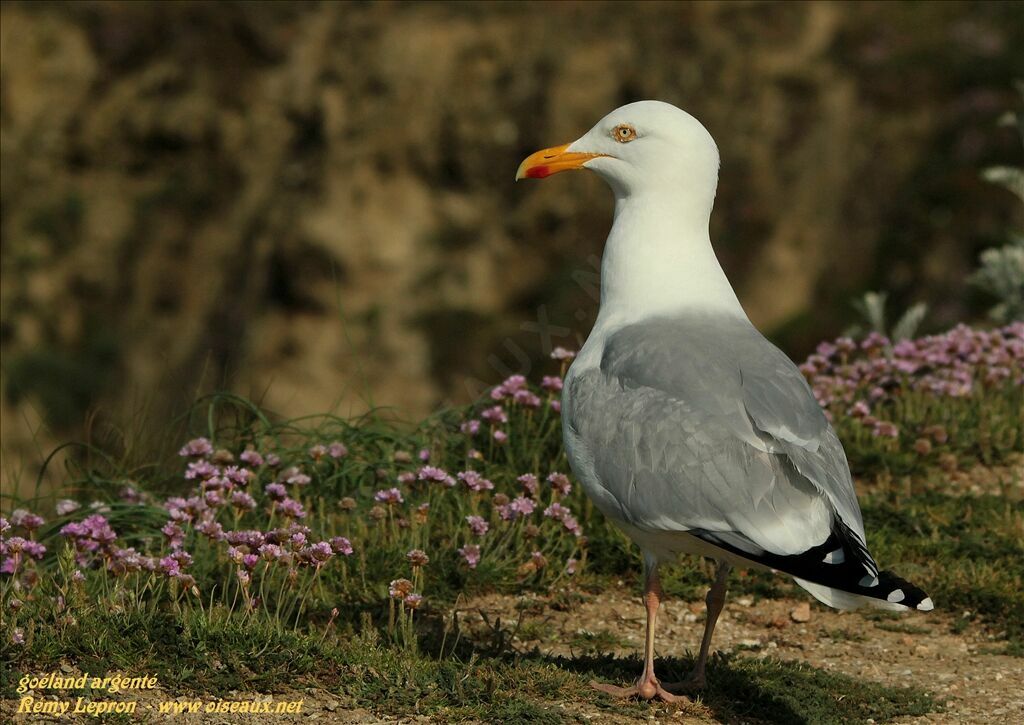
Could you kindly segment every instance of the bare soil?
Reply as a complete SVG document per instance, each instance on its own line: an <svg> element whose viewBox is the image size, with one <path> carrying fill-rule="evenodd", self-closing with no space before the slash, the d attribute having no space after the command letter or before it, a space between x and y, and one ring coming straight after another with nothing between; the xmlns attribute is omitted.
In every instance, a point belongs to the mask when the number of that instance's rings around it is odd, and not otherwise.
<svg viewBox="0 0 1024 725"><path fill-rule="evenodd" d="M938 700L946 700L945 712L904 719L900 723L1024 723L1024 661L998 653L1001 645L978 626L970 625L958 634L953 631L961 612L909 613L876 619L871 611L839 612L812 603L808 609L806 599L753 601L749 596L729 599L714 633L713 651L747 650L746 656L802 661L813 666L893 686L914 685L932 692ZM567 644L585 633L612 632L620 642L609 650L622 655L643 654L644 614L639 595L622 589L592 597L573 612L546 611L544 615L555 632L540 641L522 641L524 647L540 646L541 651L566 655L578 654ZM679 655L698 650L704 626L704 602L668 601L659 613L656 650L661 654ZM516 598L492 597L474 602L474 606L487 612L492 621L497 613L506 621L517 621Z"/></svg>

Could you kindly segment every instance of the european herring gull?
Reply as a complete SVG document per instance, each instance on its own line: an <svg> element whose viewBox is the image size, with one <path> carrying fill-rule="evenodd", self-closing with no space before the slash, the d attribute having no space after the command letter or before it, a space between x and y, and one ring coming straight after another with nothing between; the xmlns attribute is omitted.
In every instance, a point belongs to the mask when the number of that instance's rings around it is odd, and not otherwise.
<svg viewBox="0 0 1024 725"><path fill-rule="evenodd" d="M570 169L589 168L605 179L615 195L614 221L603 252L599 314L592 331L567 374L562 399L564 441L570 464L594 504L642 548L645 567L644 601L647 612L644 671L633 688L594 683L606 693L674 701L679 691L703 687L712 633L725 600L728 573L733 566L769 568L789 575L821 602L841 610L871 604L888 609L932 610L932 602L921 589L878 567L868 550L862 518L844 450L796 365L752 326L713 252L708 227L718 180L719 154L711 135L696 118L667 103L645 100L616 109L575 142L537 152L523 161L515 178L541 178ZM655 622L661 594L657 567L687 552L717 560L717 575L708 593L705 631L693 672L685 682L663 686L653 673Z"/></svg>

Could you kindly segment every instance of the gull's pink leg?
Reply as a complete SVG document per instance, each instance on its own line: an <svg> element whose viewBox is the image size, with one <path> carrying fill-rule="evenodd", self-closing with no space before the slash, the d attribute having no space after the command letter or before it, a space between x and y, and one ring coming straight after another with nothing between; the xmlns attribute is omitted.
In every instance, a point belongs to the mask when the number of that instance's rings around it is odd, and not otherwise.
<svg viewBox="0 0 1024 725"><path fill-rule="evenodd" d="M674 683L665 686L678 690L685 690L689 691L701 689L705 686L706 681L705 674L706 662L709 654L711 641L714 629L725 602L728 576L731 570L731 565L725 562L719 562L715 580L706 596L706 606L707 610L705 628L698 658L693 669L687 679L679 683Z"/></svg>
<svg viewBox="0 0 1024 725"><path fill-rule="evenodd" d="M656 616L662 594L655 564L650 564L648 568L645 587L644 602L647 614L645 648L645 660L644 671L635 686L628 688L618 687L613 685L591 682L591 686L605 693L620 697L629 697L638 696L645 699L652 699L656 697L666 702L689 701L686 697L672 694L663 688L654 673L654 649Z"/></svg>

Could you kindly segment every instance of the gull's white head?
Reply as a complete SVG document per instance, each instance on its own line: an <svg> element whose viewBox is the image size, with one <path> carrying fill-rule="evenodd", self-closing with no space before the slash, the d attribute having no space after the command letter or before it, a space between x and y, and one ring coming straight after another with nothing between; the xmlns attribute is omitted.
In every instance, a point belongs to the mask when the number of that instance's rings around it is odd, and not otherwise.
<svg viewBox="0 0 1024 725"><path fill-rule="evenodd" d="M687 113L665 102L645 101L627 104L611 112L575 142L533 153L519 167L516 178L543 178L569 169L590 168L606 180L616 196L615 217L604 251L601 273L601 310L598 327L689 309L713 308L743 317L743 311L716 258L709 238L709 222L718 181L719 155L714 140L700 122Z"/></svg>
<svg viewBox="0 0 1024 725"><path fill-rule="evenodd" d="M605 179L619 198L651 189L659 189L713 196L717 183L719 160L718 149L711 135L697 119L673 105L658 101L640 101L623 106L606 115L589 131L574 142L536 152L524 160L517 171L516 179L543 178L562 171L581 168L591 168Z"/></svg>

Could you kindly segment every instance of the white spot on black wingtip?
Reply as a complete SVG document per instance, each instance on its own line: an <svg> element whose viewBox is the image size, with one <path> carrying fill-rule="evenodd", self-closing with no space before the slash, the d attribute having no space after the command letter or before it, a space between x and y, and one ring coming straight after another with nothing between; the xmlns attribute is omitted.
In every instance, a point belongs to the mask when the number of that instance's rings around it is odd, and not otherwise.
<svg viewBox="0 0 1024 725"><path fill-rule="evenodd" d="M858 584L862 587L868 587L868 588L877 586L879 583L879 579L876 577L869 574L859 580Z"/></svg>
<svg viewBox="0 0 1024 725"><path fill-rule="evenodd" d="M934 605L930 597L926 597L917 605L917 609L921 611L933 611Z"/></svg>
<svg viewBox="0 0 1024 725"><path fill-rule="evenodd" d="M845 560L845 555L842 549L840 548L826 554L823 560L825 564L842 564Z"/></svg>
<svg viewBox="0 0 1024 725"><path fill-rule="evenodd" d="M902 589L896 589L889 593L887 597L887 601L894 603L899 603L905 599L905 594Z"/></svg>

